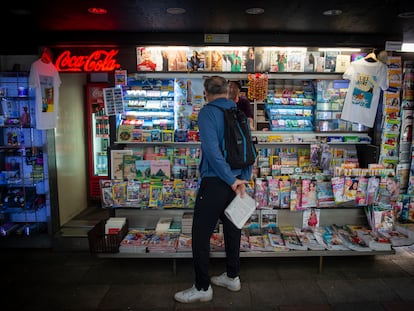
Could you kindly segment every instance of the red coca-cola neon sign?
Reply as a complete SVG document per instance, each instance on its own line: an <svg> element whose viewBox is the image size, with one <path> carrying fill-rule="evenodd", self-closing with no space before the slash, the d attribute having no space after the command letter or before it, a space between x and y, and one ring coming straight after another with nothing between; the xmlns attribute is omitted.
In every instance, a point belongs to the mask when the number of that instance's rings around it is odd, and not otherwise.
<svg viewBox="0 0 414 311"><path fill-rule="evenodd" d="M82 56L71 55L71 51L67 50L61 53L56 60L55 65L56 69L60 72L101 72L112 71L121 68L120 64L116 62L118 61L114 58L119 52L119 50L113 50L108 51L102 50L98 50L94 51L88 55L80 55Z"/></svg>

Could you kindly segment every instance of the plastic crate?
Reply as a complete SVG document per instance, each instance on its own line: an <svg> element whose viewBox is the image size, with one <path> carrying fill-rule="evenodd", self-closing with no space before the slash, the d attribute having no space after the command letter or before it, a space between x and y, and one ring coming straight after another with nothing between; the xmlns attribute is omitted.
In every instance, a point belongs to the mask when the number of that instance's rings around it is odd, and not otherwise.
<svg viewBox="0 0 414 311"><path fill-rule="evenodd" d="M120 243L127 233L128 229L128 220L117 234L105 234L105 228L106 220L102 220L96 225L88 232L88 236L90 252L95 253L118 253L119 249Z"/></svg>

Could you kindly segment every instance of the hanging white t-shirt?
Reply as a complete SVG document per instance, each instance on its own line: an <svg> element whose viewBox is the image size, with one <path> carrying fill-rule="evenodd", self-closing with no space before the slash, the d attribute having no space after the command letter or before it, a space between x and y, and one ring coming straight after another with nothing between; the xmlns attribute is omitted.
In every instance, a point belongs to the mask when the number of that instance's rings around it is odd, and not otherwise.
<svg viewBox="0 0 414 311"><path fill-rule="evenodd" d="M36 109L35 113L36 119L36 129L51 129L56 128L57 122L57 113L59 98L59 89L61 82L59 73L53 63L43 63L40 59L32 63L29 78L29 83L30 87L35 88L36 102Z"/></svg>
<svg viewBox="0 0 414 311"><path fill-rule="evenodd" d="M388 83L387 66L379 61L375 62L369 62L364 59L359 59L359 60L352 62L344 74L342 78L350 80L349 86L346 96L344 105L341 116L341 119L348 121L359 123L371 128L373 127L377 111L381 90L381 89L385 91L388 87Z"/></svg>

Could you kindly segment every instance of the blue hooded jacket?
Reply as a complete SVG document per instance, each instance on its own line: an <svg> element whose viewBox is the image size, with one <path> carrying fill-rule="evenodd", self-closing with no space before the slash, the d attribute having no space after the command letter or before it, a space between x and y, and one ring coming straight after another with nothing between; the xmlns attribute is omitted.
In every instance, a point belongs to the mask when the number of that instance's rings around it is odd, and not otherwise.
<svg viewBox="0 0 414 311"><path fill-rule="evenodd" d="M219 109L206 104L200 111L198 117L198 123L202 155L200 166L199 168L201 177L218 177L231 186L236 181L236 176L240 179L250 181L252 170L252 166L241 169L232 169L223 156L221 145L224 138L224 119L223 112ZM219 98L211 102L212 103L225 109L237 106L234 102L225 98Z"/></svg>

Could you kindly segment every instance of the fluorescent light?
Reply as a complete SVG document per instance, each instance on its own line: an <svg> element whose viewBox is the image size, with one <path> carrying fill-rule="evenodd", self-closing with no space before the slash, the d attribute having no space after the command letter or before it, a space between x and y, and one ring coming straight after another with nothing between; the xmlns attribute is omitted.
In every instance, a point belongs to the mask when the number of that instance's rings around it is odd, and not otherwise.
<svg viewBox="0 0 414 311"><path fill-rule="evenodd" d="M187 11L183 8L173 7L175 8L167 8L167 13L174 15L178 15L183 14Z"/></svg>
<svg viewBox="0 0 414 311"><path fill-rule="evenodd" d="M263 50L268 51L284 51L288 52L293 51L297 51L306 52L307 50L307 48L305 47L263 47Z"/></svg>
<svg viewBox="0 0 414 311"><path fill-rule="evenodd" d="M414 43L402 43L401 51L404 52L414 52Z"/></svg>
<svg viewBox="0 0 414 311"><path fill-rule="evenodd" d="M175 51L179 50L188 51L189 49L189 47L185 46L147 46L146 49L151 50L156 50L154 51L163 50L171 50Z"/></svg>
<svg viewBox="0 0 414 311"><path fill-rule="evenodd" d="M327 10L322 13L323 15L328 16L338 16L342 14L343 13L342 10L336 9L329 9L331 10Z"/></svg>
<svg viewBox="0 0 414 311"><path fill-rule="evenodd" d="M208 46L204 48L204 50L208 50L225 51L231 51L235 50L240 51L247 51L248 49L248 47L244 47L224 46Z"/></svg>
<svg viewBox="0 0 414 311"><path fill-rule="evenodd" d="M263 14L264 13L264 9L263 8L253 7L254 8L249 8L244 11L248 14L252 15L256 15Z"/></svg>
<svg viewBox="0 0 414 311"><path fill-rule="evenodd" d="M348 52L359 52L362 50L359 48L319 48L318 51L320 52L327 51L331 51Z"/></svg>

